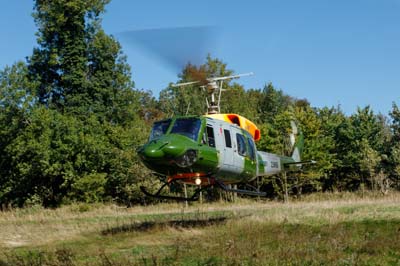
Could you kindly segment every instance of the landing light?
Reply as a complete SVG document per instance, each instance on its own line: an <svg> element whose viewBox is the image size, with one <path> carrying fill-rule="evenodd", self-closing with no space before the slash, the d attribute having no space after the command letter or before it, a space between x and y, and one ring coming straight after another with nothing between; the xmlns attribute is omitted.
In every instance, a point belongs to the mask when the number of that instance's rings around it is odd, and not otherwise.
<svg viewBox="0 0 400 266"><path fill-rule="evenodd" d="M195 184L198 185L202 184L201 183L201 179L200 178L196 178L195 180Z"/></svg>

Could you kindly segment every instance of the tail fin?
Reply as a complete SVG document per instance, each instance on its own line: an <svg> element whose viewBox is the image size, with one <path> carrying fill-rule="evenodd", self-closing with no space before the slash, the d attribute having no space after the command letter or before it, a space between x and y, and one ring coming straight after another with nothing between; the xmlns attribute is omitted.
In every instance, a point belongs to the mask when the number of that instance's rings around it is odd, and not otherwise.
<svg viewBox="0 0 400 266"><path fill-rule="evenodd" d="M291 121L292 133L290 136L291 143L293 147L292 158L295 162L301 162L301 156L303 151L304 141L304 137L301 131L299 130L298 129L294 121Z"/></svg>

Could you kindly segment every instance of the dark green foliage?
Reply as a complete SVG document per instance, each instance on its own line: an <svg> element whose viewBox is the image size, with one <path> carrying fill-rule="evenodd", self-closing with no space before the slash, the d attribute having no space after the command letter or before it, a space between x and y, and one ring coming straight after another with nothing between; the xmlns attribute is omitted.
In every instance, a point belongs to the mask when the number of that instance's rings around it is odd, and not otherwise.
<svg viewBox="0 0 400 266"><path fill-rule="evenodd" d="M89 117L84 121L71 115L62 114L57 111L46 108L36 108L27 118L29 122L24 131L15 138L7 148L7 152L12 159L8 162L11 169L13 183L12 188L6 196L13 199L18 199L16 203L20 205L27 200L32 198L47 206L57 205L65 199L91 202L104 200L106 197L123 199L125 186L134 183L136 178L141 176L142 172L134 171L134 166L137 162L135 150L139 142L143 142L144 135L139 128L118 126L107 123L100 123L94 115Z"/></svg>
<svg viewBox="0 0 400 266"><path fill-rule="evenodd" d="M12 191L15 181L12 177L13 173L13 169L10 163L12 156L10 153L9 145L13 142L15 137L19 135L24 129L28 123L27 117L31 110L35 102L35 100L31 93L32 86L26 78L27 69L25 64L20 62L11 67L7 67L2 71L0 71L0 200L0 204L6 201L11 200L8 194Z"/></svg>
<svg viewBox="0 0 400 266"><path fill-rule="evenodd" d="M270 83L264 87L260 101L259 110L261 117L261 121L265 122L272 123L277 115L288 109L289 106L293 106L295 100L289 96L284 94L282 90L277 90L273 87L272 83Z"/></svg>
<svg viewBox="0 0 400 266"><path fill-rule="evenodd" d="M391 134L390 133L391 138L386 142L386 146L387 158L384 158L385 166L389 175L391 183L398 188L400 188L400 111L397 104L393 103L393 107L390 113L391 122L390 126Z"/></svg>
<svg viewBox="0 0 400 266"><path fill-rule="evenodd" d="M380 121L378 116L373 114L372 110L368 106L362 109L358 108L357 113L345 119L338 125L338 129L335 136L337 159L337 164L334 171L339 181L345 188L358 189L361 184L372 186L374 182L370 181L380 172L381 153L384 149L383 147L385 140L385 125Z"/></svg>
<svg viewBox="0 0 400 266"><path fill-rule="evenodd" d="M130 195L139 189L130 188L146 175L147 171L138 168L138 160L135 150L146 138L147 125L138 115L145 113L143 106L148 101L140 102L148 93L134 91L129 67L118 43L102 31L99 17L108 1L99 0L87 1L77 0L37 1L35 4L34 18L39 30L37 34L39 47L35 48L26 65L19 63L2 71L0 75L1 110L0 117L1 126L0 161L1 165L0 186L0 203L21 206L26 203L40 203L46 206L56 206L65 201L80 201L91 202L112 199L130 204L127 200L133 200Z"/></svg>
<svg viewBox="0 0 400 266"><path fill-rule="evenodd" d="M125 119L131 119L132 115L123 110L131 99L127 93L134 86L130 79L130 70L125 58L122 54L120 45L115 39L105 34L101 28L99 15L104 11L104 6L110 1L104 0L85 1L81 0L68 1L62 0L55 1L36 1L35 6L34 18L39 30L37 34L39 47L35 48L28 61L30 79L38 84L36 90L39 102L51 108L82 116L89 114L95 114L101 119L120 123Z"/></svg>

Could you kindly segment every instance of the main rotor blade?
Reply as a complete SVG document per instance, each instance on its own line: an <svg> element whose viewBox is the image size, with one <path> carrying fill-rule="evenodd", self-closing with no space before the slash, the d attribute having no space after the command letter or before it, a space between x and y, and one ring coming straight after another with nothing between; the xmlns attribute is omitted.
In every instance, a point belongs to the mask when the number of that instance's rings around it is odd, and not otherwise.
<svg viewBox="0 0 400 266"><path fill-rule="evenodd" d="M240 74L236 75L222 77L208 78L207 77L206 82L210 83L213 82L223 80L233 79L238 78L245 76L249 76L254 74L253 72L249 72L249 73ZM203 81L197 80L199 81L194 81L182 83L173 84L170 86L175 87L184 86L199 83Z"/></svg>
<svg viewBox="0 0 400 266"><path fill-rule="evenodd" d="M216 81L223 80L232 79L241 78L239 77L254 75L254 73L252 72L248 72L250 73L247 73L235 75L223 77L208 78L209 81Z"/></svg>
<svg viewBox="0 0 400 266"><path fill-rule="evenodd" d="M171 87L177 87L189 85L198 83L201 81L193 81L191 82L179 83L175 84L171 84Z"/></svg>
<svg viewBox="0 0 400 266"><path fill-rule="evenodd" d="M121 41L126 44L135 46L135 48L139 48L157 57L165 64L172 68L176 71L180 72L189 62L194 65L199 65L203 63L208 55L215 46L216 37L216 27L208 26L199 26L195 27L187 27L165 28L141 30L126 31L115 35L121 37Z"/></svg>

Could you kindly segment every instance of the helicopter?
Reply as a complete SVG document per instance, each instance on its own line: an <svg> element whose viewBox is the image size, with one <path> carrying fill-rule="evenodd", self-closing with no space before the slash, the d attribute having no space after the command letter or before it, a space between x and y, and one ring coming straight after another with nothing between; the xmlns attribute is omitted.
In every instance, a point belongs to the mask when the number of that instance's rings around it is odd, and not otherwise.
<svg viewBox="0 0 400 266"><path fill-rule="evenodd" d="M215 186L225 191L254 196L267 196L266 192L260 191L248 183L259 177L276 175L283 172L300 168L302 164L315 163L314 161L301 161L301 155L303 150L304 140L303 134L298 129L295 123L291 122L292 132L290 136L292 148L291 156L280 155L257 150L255 143L261 139L261 133L257 126L250 120L240 115L232 113L224 114L220 112L220 104L223 82L254 74L250 73L229 76L208 78L170 85L176 87L181 87L198 84L200 88L207 92L206 102L207 106L207 113L200 116L189 115L185 116L177 116L154 122L147 142L136 151L144 165L156 174L164 184L153 195L143 186L139 187L146 196L162 199L189 201L198 201L200 192ZM197 186L191 197L172 196L163 194L163 190L174 183L187 184ZM242 190L231 187L236 184L244 184L248 187Z"/></svg>

